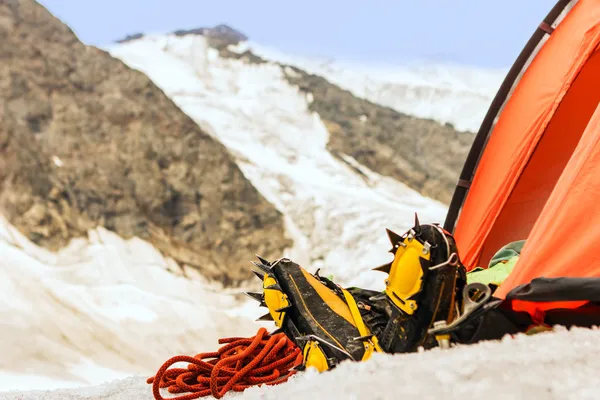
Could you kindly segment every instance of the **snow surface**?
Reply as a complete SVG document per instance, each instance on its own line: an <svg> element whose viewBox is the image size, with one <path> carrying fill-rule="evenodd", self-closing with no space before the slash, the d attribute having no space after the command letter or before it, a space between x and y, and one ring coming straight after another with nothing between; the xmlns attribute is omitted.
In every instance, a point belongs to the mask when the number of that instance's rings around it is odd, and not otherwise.
<svg viewBox="0 0 600 400"><path fill-rule="evenodd" d="M324 276L332 274L336 280L344 284L383 289L383 275L372 268L390 261L389 246L385 227L402 233L411 227L414 220L413 212L418 211L422 222L443 222L447 208L440 203L424 197L403 184L370 171L349 157L343 162L333 157L326 148L328 132L318 115L308 110L307 96L288 84L280 67L274 64L250 65L237 60L220 58L216 50L209 48L203 36L181 36L147 36L146 38L109 47L110 53L130 66L146 73L178 106L231 151L245 175L261 193L285 215L288 232L294 240L294 246L286 255L313 271L321 266Z"/></svg>
<svg viewBox="0 0 600 400"><path fill-rule="evenodd" d="M415 63L399 66L368 64L359 64L355 62L344 62L323 58L293 55L250 41L229 48L239 53L248 50L265 59L279 62L297 67L315 75L319 75L357 96L394 109L403 113L423 118L433 119L442 123L451 123L460 131L477 132L492 100L506 75L508 68L488 69L449 64Z"/></svg>
<svg viewBox="0 0 600 400"><path fill-rule="evenodd" d="M221 288L206 283L198 276L184 277L183 272L172 260L166 259L148 243L136 238L127 241L101 227L90 232L87 239L76 240L58 253L52 253L34 245L0 216L0 329L2 333L0 343L0 390L73 387L95 384L135 374L152 375L165 360L176 354L194 354L208 348L215 348L218 337L254 334L259 327L253 320L261 313L257 307L251 308Z"/></svg>
<svg viewBox="0 0 600 400"><path fill-rule="evenodd" d="M501 341L482 342L472 346L461 346L446 350L437 349L419 353L393 355L377 354L367 362L344 362L332 371L320 374L313 370L293 376L287 383L272 387L252 387L241 393L230 393L223 398L290 400L311 398L311 400L336 398L343 399L470 399L498 400L503 399L597 399L600 392L600 330L578 329L568 330L556 328L556 332L541 333L534 336L518 335L512 338L507 336ZM142 377L133 377L99 386L48 392L28 392L0 394L0 400L100 400L153 400L151 386L146 384Z"/></svg>

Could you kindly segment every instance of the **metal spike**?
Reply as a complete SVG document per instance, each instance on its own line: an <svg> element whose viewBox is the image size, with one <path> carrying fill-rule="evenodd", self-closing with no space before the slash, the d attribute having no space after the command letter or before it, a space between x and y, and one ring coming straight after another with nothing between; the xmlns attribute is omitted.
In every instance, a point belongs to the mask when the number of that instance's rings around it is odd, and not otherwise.
<svg viewBox="0 0 600 400"><path fill-rule="evenodd" d="M362 341L360 342L368 341L372 340L374 336L373 334L368 334L366 335L352 338L353 341Z"/></svg>
<svg viewBox="0 0 600 400"><path fill-rule="evenodd" d="M270 273L271 272L270 268L266 265L252 261L252 264L256 266L256 267L260 269L264 272L266 273Z"/></svg>
<svg viewBox="0 0 600 400"><path fill-rule="evenodd" d="M255 255L261 263L265 265L270 266L270 262L264 258L256 254Z"/></svg>
<svg viewBox="0 0 600 400"><path fill-rule="evenodd" d="M274 321L273 318L270 313L268 313L258 318L256 321Z"/></svg>
<svg viewBox="0 0 600 400"><path fill-rule="evenodd" d="M283 329L281 328L279 328L274 331L273 331L268 335L272 336L276 335L280 333L284 333Z"/></svg>
<svg viewBox="0 0 600 400"><path fill-rule="evenodd" d="M266 290L270 289L275 290L279 290L277 291L283 292L283 290L278 283L276 283L264 288Z"/></svg>
<svg viewBox="0 0 600 400"><path fill-rule="evenodd" d="M379 271L384 272L389 274L389 271L390 273L392 262L385 264L375 268L372 269L375 271Z"/></svg>
<svg viewBox="0 0 600 400"><path fill-rule="evenodd" d="M262 293L252 292L245 292L244 294L256 301L260 303L263 302L263 295Z"/></svg>
<svg viewBox="0 0 600 400"><path fill-rule="evenodd" d="M387 234L389 239L390 239L391 244L394 246L399 242L400 242L403 240L401 236L394 232L388 229L386 229Z"/></svg>
<svg viewBox="0 0 600 400"><path fill-rule="evenodd" d="M263 273L258 271L252 270L252 271L260 280L264 280L265 273L264 275Z"/></svg>
<svg viewBox="0 0 600 400"><path fill-rule="evenodd" d="M306 366L305 366L302 364L300 364L290 369L291 371L302 372L306 370Z"/></svg>
<svg viewBox="0 0 600 400"><path fill-rule="evenodd" d="M413 228L416 233L419 234L421 233L421 227L419 219L417 214L415 211L415 223L414 228Z"/></svg>

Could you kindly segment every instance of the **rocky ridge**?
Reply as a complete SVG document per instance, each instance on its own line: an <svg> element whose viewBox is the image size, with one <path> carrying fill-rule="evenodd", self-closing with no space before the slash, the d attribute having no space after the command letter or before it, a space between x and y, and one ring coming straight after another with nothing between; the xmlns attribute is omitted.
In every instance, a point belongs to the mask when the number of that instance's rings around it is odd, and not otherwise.
<svg viewBox="0 0 600 400"><path fill-rule="evenodd" d="M200 270L205 277L231 284L247 279L250 274L246 264L255 252L269 257L278 257L291 242L285 237L282 214L267 202L244 176L224 146L205 132L173 103L147 76L130 68L104 51L82 44L70 29L33 0L0 1L0 169L0 212L32 241L50 249L58 249L95 226L103 226L126 238L136 236L148 240L166 255Z"/></svg>
<svg viewBox="0 0 600 400"><path fill-rule="evenodd" d="M348 155L377 173L397 179L424 195L449 205L461 170L475 135L469 132L459 132L450 124L442 124L433 120L414 117L358 97L320 76L308 73L294 66L279 63L288 82L305 93L309 102L309 109L318 114L328 128L330 135L328 147L332 153L342 160L341 155ZM229 48L218 48L221 57L238 59L248 63L262 63L271 62L254 54L250 51L236 52Z"/></svg>

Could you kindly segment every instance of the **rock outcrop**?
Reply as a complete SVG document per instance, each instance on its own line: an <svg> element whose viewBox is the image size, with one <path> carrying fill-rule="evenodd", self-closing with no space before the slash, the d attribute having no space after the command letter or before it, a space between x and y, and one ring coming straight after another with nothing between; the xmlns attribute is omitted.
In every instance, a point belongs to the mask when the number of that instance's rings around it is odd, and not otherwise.
<svg viewBox="0 0 600 400"><path fill-rule="evenodd" d="M279 63L288 82L306 94L310 100L309 109L318 114L325 124L330 134L328 149L336 156L349 155L365 166L380 174L394 178L424 195L446 204L450 202L460 173L475 136L469 132L459 132L450 124L442 124L437 121L410 116L389 108L358 97L323 78L293 66ZM221 57L238 59L248 63L261 63L270 62L247 50L241 53L237 53L227 48L218 48Z"/></svg>
<svg viewBox="0 0 600 400"><path fill-rule="evenodd" d="M0 212L33 241L50 249L57 249L96 226L103 226L125 237L137 236L150 241L165 254L180 262L197 268L207 277L232 285L249 277L248 260L256 253L278 258L291 241L285 238L282 214L266 201L243 175L224 146L203 131L142 73L131 69L104 51L82 44L71 30L33 0L3 0L0 4Z"/></svg>
<svg viewBox="0 0 600 400"><path fill-rule="evenodd" d="M360 98L319 76L313 75L295 67L283 67L288 81L311 97L309 109L318 113L330 132L328 148L335 155L349 155L372 170L386 176L395 178L424 195L440 201L449 204L461 170L474 138L472 133L456 131L450 124L441 124L432 120L410 116Z"/></svg>

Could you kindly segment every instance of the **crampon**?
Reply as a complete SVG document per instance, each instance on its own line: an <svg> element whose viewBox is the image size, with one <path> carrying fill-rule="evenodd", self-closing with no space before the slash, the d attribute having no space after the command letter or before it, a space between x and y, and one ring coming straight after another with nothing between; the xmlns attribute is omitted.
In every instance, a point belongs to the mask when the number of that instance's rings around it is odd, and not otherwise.
<svg viewBox="0 0 600 400"><path fill-rule="evenodd" d="M454 238L437 224L421 224L415 215L415 225L402 236L388 230L388 236L392 245L393 261L374 269L388 274L383 292L356 288L345 288L316 273L312 274L291 260L283 258L270 262L260 256L254 264L258 270L253 271L263 282L263 293L246 293L269 311L260 320L270 320L302 350L303 359L301 368L313 367L320 371L332 369L342 361L365 361L377 352L394 353L412 352L420 348L447 347L458 326L464 326L472 315L490 299L490 289L483 285L467 285L465 267L461 264Z"/></svg>
<svg viewBox="0 0 600 400"><path fill-rule="evenodd" d="M416 351L420 348L449 347L451 341L466 342L474 337L469 331L477 331L479 311L496 303L490 301L490 288L481 284L467 284L465 268L461 263L453 236L435 224L421 224L415 216L415 225L402 236L388 230L393 261L374 269L388 274L383 292L352 287L345 288L320 275L318 270L313 274L286 257L271 261L259 256L253 272L262 281L262 292L246 294L269 311L258 320L273 322L278 329L268 335L263 327L254 338L220 339L220 343L225 345L216 352L199 354L194 357L180 356L168 360L148 382L153 384L155 399L162 400L158 389L167 388L172 394L190 392L177 399L187 400L209 395L219 398L229 391L241 391L253 385L274 385L284 382L297 371L312 367L321 372L333 369L342 361L367 361L375 352L400 353ZM167 369L177 362L189 362L188 368Z"/></svg>

